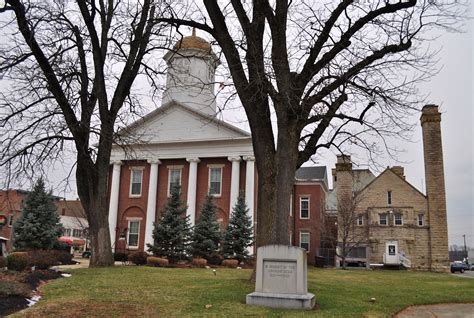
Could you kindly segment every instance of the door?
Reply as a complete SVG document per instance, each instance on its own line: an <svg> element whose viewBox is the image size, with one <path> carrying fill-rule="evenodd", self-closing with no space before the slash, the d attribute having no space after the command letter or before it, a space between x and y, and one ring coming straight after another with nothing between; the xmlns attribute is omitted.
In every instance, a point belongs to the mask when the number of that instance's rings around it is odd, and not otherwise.
<svg viewBox="0 0 474 318"><path fill-rule="evenodd" d="M385 263L388 264L399 264L398 249L398 242L396 241L387 241L386 244L385 259Z"/></svg>

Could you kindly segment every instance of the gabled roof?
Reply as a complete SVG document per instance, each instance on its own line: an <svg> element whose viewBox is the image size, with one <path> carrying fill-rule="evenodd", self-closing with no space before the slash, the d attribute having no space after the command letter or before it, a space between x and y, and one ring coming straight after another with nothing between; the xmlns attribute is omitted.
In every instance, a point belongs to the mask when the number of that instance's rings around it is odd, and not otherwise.
<svg viewBox="0 0 474 318"><path fill-rule="evenodd" d="M361 192L364 191L372 185L377 180L383 176L388 173L390 173L394 175L406 184L416 192L423 197L426 198L426 196L404 178L399 175L393 171L392 170L390 167L387 167L384 171L375 178L363 188L362 187Z"/></svg>
<svg viewBox="0 0 474 318"><path fill-rule="evenodd" d="M190 107L175 101L172 101L151 112L142 118L133 123L119 132L122 136L137 139L134 143L168 143L209 140L251 139L251 135L247 132L223 121L208 115Z"/></svg>
<svg viewBox="0 0 474 318"><path fill-rule="evenodd" d="M58 215L62 215L67 216L79 218L86 218L85 212L82 206L81 201L77 200L62 200L58 202L57 203L57 211ZM64 215L63 212L63 208L64 210Z"/></svg>

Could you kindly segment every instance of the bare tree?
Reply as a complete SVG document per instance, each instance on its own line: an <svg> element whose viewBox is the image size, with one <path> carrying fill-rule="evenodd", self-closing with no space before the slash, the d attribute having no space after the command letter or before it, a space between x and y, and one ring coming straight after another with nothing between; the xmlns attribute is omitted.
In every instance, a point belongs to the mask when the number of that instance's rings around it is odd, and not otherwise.
<svg viewBox="0 0 474 318"><path fill-rule="evenodd" d="M341 258L343 268L345 269L347 265L347 259L354 250L359 247L368 242L368 226L364 223L368 222L366 213L360 213L358 206L362 199L362 193L355 193L351 198L343 197L338 200L338 206L337 224L336 226L338 235L336 250L336 256Z"/></svg>
<svg viewBox="0 0 474 318"><path fill-rule="evenodd" d="M410 127L408 117L418 110L421 98L416 89L416 84L428 78L435 73L433 52L422 50L420 45L429 38L432 30L438 27L455 28L459 15L458 6L448 1L353 1L349 0L317 2L313 1L226 1L204 0L202 5L186 1L171 4L163 20L177 27L184 25L198 28L211 35L222 51L239 97L247 116L251 130L258 172L257 246L269 244L289 244L288 227L290 195L296 169L324 148L350 151L351 147L362 147L375 156L379 145L389 151L393 150L385 141L387 137L402 136Z"/></svg>
<svg viewBox="0 0 474 318"><path fill-rule="evenodd" d="M159 6L152 0L136 1L92 0L64 1L60 0L34 1L6 0L0 9L1 19L0 76L3 88L0 97L1 109L0 114L1 146L0 165L12 173L19 175L36 172L42 166L64 155L65 149L75 153L77 190L88 219L92 251L91 266L105 266L113 264L108 223L107 184L108 180L111 148L116 136L117 123L137 108L140 102L139 87L133 85L139 74L155 76L158 72L157 64L151 54L161 47L165 40L157 22ZM153 85L154 78L150 77Z"/></svg>

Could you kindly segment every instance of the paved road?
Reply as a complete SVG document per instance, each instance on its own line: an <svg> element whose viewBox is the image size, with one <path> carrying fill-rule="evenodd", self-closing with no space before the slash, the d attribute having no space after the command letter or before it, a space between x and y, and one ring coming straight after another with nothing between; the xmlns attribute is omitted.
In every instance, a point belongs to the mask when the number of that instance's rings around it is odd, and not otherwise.
<svg viewBox="0 0 474 318"><path fill-rule="evenodd" d="M397 318L461 318L474 318L474 302L469 304L443 304L435 305L417 306L409 307L401 312L394 317Z"/></svg>
<svg viewBox="0 0 474 318"><path fill-rule="evenodd" d="M474 271L465 271L465 272L461 274L462 273L457 272L453 274L451 274L451 275L459 277L469 278L474 279Z"/></svg>

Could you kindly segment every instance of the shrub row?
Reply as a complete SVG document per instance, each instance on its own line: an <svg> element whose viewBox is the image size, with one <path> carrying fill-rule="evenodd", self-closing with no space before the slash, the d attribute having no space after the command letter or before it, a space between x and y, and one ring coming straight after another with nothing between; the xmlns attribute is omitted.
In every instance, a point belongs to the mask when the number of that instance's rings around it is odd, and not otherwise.
<svg viewBox="0 0 474 318"><path fill-rule="evenodd" d="M34 266L38 269L47 269L52 266L62 264L72 264L72 256L67 251L55 250L31 250L26 252L16 252L10 253L6 259L6 265L9 270L22 271L30 267ZM0 269L2 265L0 261Z"/></svg>

